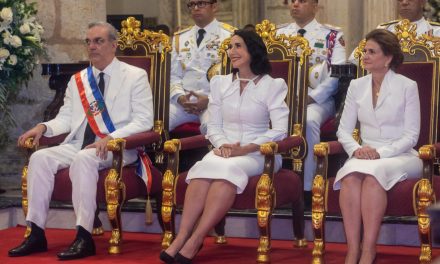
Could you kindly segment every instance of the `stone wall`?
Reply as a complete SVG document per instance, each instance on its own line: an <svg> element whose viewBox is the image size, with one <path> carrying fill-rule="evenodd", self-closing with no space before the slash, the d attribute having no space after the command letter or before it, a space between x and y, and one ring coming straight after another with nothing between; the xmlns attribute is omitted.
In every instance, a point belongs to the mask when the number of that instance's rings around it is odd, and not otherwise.
<svg viewBox="0 0 440 264"><path fill-rule="evenodd" d="M47 43L48 59L41 59L41 62L58 63L63 63L76 62L82 60L87 60L87 56L84 44L83 45L88 23L98 20L105 20L106 16L106 0L77 0L73 1L69 0L30 0L27 2L37 2L38 13L37 18L46 30L43 36ZM23 88L18 101L13 107L13 112L18 126L10 129L10 144L4 149L0 149L0 189L2 185L13 183L19 184L19 174L24 161L23 157L17 150L15 142L19 135L39 122L43 120L43 113L47 105L52 99L54 94L48 87L48 78L41 76L41 67L36 68L33 79L29 82L28 86Z"/></svg>

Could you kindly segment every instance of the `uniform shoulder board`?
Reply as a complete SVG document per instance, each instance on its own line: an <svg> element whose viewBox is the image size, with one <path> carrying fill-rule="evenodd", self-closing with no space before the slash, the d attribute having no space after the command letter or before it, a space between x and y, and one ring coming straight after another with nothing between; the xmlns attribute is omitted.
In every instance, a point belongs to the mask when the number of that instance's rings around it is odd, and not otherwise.
<svg viewBox="0 0 440 264"><path fill-rule="evenodd" d="M285 23L277 25L276 24L276 29L280 29L288 26L290 23Z"/></svg>
<svg viewBox="0 0 440 264"><path fill-rule="evenodd" d="M333 25L327 24L323 24L323 27L331 30L337 31L341 31L341 28Z"/></svg>
<svg viewBox="0 0 440 264"><path fill-rule="evenodd" d="M192 28L192 26L188 26L190 27L185 28L174 33L174 35L179 35L188 31Z"/></svg>
<svg viewBox="0 0 440 264"><path fill-rule="evenodd" d="M377 28L387 28L391 25L398 23L400 20L393 20L391 21L379 24Z"/></svg>
<svg viewBox="0 0 440 264"><path fill-rule="evenodd" d="M234 27L226 23L221 22L221 24L220 22L222 28L231 33L233 33L237 28Z"/></svg>
<svg viewBox="0 0 440 264"><path fill-rule="evenodd" d="M433 26L440 27L440 22L428 21L429 24Z"/></svg>

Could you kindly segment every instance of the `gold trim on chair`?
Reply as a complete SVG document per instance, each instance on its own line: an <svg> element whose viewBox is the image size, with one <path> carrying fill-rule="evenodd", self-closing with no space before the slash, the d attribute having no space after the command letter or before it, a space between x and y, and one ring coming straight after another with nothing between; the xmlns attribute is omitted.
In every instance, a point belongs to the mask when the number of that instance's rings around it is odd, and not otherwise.
<svg viewBox="0 0 440 264"><path fill-rule="evenodd" d="M162 196L161 217L162 217L164 229L164 233L161 244L163 249L168 248L172 242L175 236L174 222L175 198L176 193L175 188L176 182L178 178L179 155L180 147L180 140L176 139L172 139L174 140L169 140L164 143L164 151L168 157L168 164L167 169L164 174L162 182L162 190L163 188Z"/></svg>
<svg viewBox="0 0 440 264"><path fill-rule="evenodd" d="M109 241L110 245L108 251L111 254L119 254L121 251L122 236L121 213L122 205L126 196L126 190L124 182L122 180L123 158L123 152L125 148L125 139L112 139L107 144L108 151L112 151L113 155L113 164L105 180L105 191L108 215L112 228L111 237Z"/></svg>

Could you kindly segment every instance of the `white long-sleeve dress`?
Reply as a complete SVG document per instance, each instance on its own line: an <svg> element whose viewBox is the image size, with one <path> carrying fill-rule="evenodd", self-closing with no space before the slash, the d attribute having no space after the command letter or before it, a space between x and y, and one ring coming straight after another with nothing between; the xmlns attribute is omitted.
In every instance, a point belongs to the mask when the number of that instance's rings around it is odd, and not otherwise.
<svg viewBox="0 0 440 264"><path fill-rule="evenodd" d="M212 78L208 109L209 117L207 137L216 149L227 143L233 144L239 142L241 146L253 143L259 145L267 142L281 140L286 137L288 125L288 118L289 110L285 102L285 98L287 94L287 85L283 79L275 79L265 74L256 84L250 81L240 96L240 82L233 79L233 74L223 76L216 76ZM237 193L242 193L248 182L248 177L260 175L263 171L264 157L258 150L243 156L225 158L215 155L212 150L200 161L193 166L188 173L187 182L194 178L224 179L237 186ZM279 155L276 159L276 171L281 167L281 158Z"/></svg>
<svg viewBox="0 0 440 264"><path fill-rule="evenodd" d="M379 96L375 108L373 108L372 95L372 74L352 81L348 90L340 123L337 133L338 139L350 158L338 172L333 186L335 190L340 189L341 179L352 172L359 172L374 176L385 190L389 190L398 182L409 178L420 177L422 173L422 162L418 157L417 151L413 149L418 140L420 128L420 106L417 83L406 77L389 70L386 74L382 83ZM376 149L381 158L374 160L357 159L353 157L354 151L361 147L353 138L352 134L358 119L360 123L360 134L363 146L367 145Z"/></svg>

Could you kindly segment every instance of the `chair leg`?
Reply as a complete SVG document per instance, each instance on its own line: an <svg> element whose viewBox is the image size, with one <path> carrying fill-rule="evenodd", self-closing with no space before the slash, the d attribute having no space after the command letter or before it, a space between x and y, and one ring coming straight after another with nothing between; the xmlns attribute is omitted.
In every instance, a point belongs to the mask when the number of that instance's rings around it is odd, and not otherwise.
<svg viewBox="0 0 440 264"><path fill-rule="evenodd" d="M313 182L312 197L312 225L314 233L314 247L312 253L313 258L312 263L315 264L319 264L324 263L325 241L325 231L324 227L325 223L325 194L326 182L321 175L316 175Z"/></svg>
<svg viewBox="0 0 440 264"><path fill-rule="evenodd" d="M260 178L257 187L256 203L257 207L257 220L260 233L259 245L257 251L257 263L270 263L271 234L270 230L270 226L272 211L274 204L274 191L272 185L271 179L267 174L263 174Z"/></svg>
<svg viewBox="0 0 440 264"><path fill-rule="evenodd" d="M104 230L102 226L102 223L99 217L99 211L100 213L98 201L97 203L97 208L96 208L94 221L92 233L93 236L99 236L104 234Z"/></svg>
<svg viewBox="0 0 440 264"><path fill-rule="evenodd" d="M175 177L171 170L166 170L163 177L162 184L162 190L163 188L162 194L161 215L163 226L164 231L161 245L163 249L167 249L175 238L175 211L174 198L175 192L174 194Z"/></svg>
<svg viewBox="0 0 440 264"><path fill-rule="evenodd" d="M418 185L416 197L412 197L415 199L417 208L418 225L419 233L421 244L421 249L419 257L419 263L423 264L427 263L431 263L432 257L432 246L431 231L430 220L429 216L427 212L427 208L433 203L434 199L434 192L431 184L428 179L421 179L418 183Z"/></svg>
<svg viewBox="0 0 440 264"><path fill-rule="evenodd" d="M304 215L304 200L302 196L301 199L295 202L292 206L292 222L294 234L296 241L295 246L299 248L303 248L307 247L307 241L304 236L304 228L305 224Z"/></svg>
<svg viewBox="0 0 440 264"><path fill-rule="evenodd" d="M22 208L25 218L26 218L28 211L28 205L27 186L27 181L28 167L29 166L25 165L22 170L21 182L22 196ZM24 236L26 238L29 236L31 231L31 227L27 225L26 230Z"/></svg>
<svg viewBox="0 0 440 264"><path fill-rule="evenodd" d="M227 244L227 241L225 236L225 232L226 216L215 226L215 231L216 235L215 242L217 244Z"/></svg>
<svg viewBox="0 0 440 264"><path fill-rule="evenodd" d="M121 180L119 174L113 169L111 169L108 174L105 181L106 196L108 216L112 227L111 237L109 242L110 244L108 251L111 254L119 254L121 251L122 237L121 216L121 212L122 204L125 199L125 184Z"/></svg>

